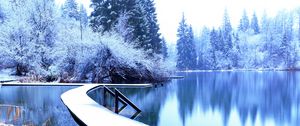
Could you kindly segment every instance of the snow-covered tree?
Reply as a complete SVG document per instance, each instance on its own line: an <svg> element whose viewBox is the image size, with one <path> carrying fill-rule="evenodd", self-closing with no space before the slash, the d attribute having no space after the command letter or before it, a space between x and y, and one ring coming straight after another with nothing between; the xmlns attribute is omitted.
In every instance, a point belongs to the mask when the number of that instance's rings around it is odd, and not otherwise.
<svg viewBox="0 0 300 126"><path fill-rule="evenodd" d="M200 37L197 39L196 44L196 49L198 57L197 65L199 69L213 69L212 62L213 62L212 55L214 50L213 49L210 42L210 29L206 27L205 26L202 30Z"/></svg>
<svg viewBox="0 0 300 126"><path fill-rule="evenodd" d="M261 24L260 22L261 26L261 31L262 33L266 33L268 31L269 25L268 17L266 11L264 11L261 19Z"/></svg>
<svg viewBox="0 0 300 126"><path fill-rule="evenodd" d="M225 50L221 50L226 54L232 47L232 35L231 37L232 31L232 27L230 21L230 19L226 8L224 12L223 22L222 33L223 33L224 49Z"/></svg>
<svg viewBox="0 0 300 126"><path fill-rule="evenodd" d="M240 46L240 39L238 34L234 34L236 35L233 35L234 40L233 44L233 48L231 52L231 56L229 57L231 57L232 65L233 68L239 68L241 67L240 60L242 59L241 55Z"/></svg>
<svg viewBox="0 0 300 126"><path fill-rule="evenodd" d="M161 43L162 41L162 46L161 50L163 57L163 59L166 59L168 56L168 50L167 46L166 41L163 37L162 39Z"/></svg>
<svg viewBox="0 0 300 126"><path fill-rule="evenodd" d="M156 10L154 6L154 0L141 0L142 2L142 6L144 6L144 10L146 17L147 21L149 24L149 32L147 36L149 36L151 40L150 39L151 46L152 51L153 49L153 53L161 54L162 52L161 53L162 44L160 36L158 23L157 18Z"/></svg>
<svg viewBox="0 0 300 126"><path fill-rule="evenodd" d="M81 19L80 18L80 15L78 11L78 5L76 1L74 0L66 0L62 7L62 16L65 17L73 18L77 20Z"/></svg>
<svg viewBox="0 0 300 126"><path fill-rule="evenodd" d="M141 48L145 50L149 55L158 54L162 54L161 50L162 46L161 40L159 32L159 28L157 22L157 18L153 0L123 0L119 1L109 0L99 0L101 1L94 0L91 5L94 9L91 15L91 21L90 19L91 26L95 32L100 32L102 33L111 31L118 28L118 31L129 31L130 33L126 32L130 37L124 36L126 41L131 44L135 45L136 48ZM124 26L122 30L116 26L121 24Z"/></svg>
<svg viewBox="0 0 300 126"><path fill-rule="evenodd" d="M84 28L86 28L88 24L88 16L86 10L82 4L80 6L79 15L80 27L81 37L81 41L83 38L83 34L82 31L83 33Z"/></svg>
<svg viewBox="0 0 300 126"><path fill-rule="evenodd" d="M191 26L188 26L185 18L183 14L182 19L179 25L178 32L177 37L178 35L177 46L177 68L181 70L186 70L195 69L196 65L196 57L197 57L195 48L194 37L193 32Z"/></svg>
<svg viewBox="0 0 300 126"><path fill-rule="evenodd" d="M113 0L92 0L91 7L93 8L93 12L91 14L90 26L92 27L93 31L98 32L105 33L103 32L111 31L117 22L117 20L119 17L122 11L123 8L124 11L122 12L125 12L129 10L124 10L125 9L127 5L122 6L122 2L126 2L125 1ZM136 0L128 0L132 2Z"/></svg>
<svg viewBox="0 0 300 126"><path fill-rule="evenodd" d="M51 65L53 61L50 57L52 47L53 47L55 42L57 31L55 22L56 14L54 10L55 10L55 5L54 0L41 0L37 1L34 1L34 7L32 11L30 11L30 16L28 21L32 28L31 34L32 40L35 44L36 56L38 56L36 60L38 60L40 65L43 70L48 71L48 70ZM38 71L41 72L43 71Z"/></svg>
<svg viewBox="0 0 300 126"><path fill-rule="evenodd" d="M27 21L28 21L30 16L29 9L29 8L33 8L33 6L32 1L25 1L21 0L19 1L11 1L9 4L9 10L6 10L11 13L7 16L7 20L5 24L1 25L1 47L4 47L4 56L7 57L3 60L9 60L14 65L12 65L15 69L15 74L18 75L23 75L27 74L30 70L32 70L34 66L36 63L34 59L35 59L34 42L32 41L31 32L32 31L31 26Z"/></svg>
<svg viewBox="0 0 300 126"><path fill-rule="evenodd" d="M168 75L168 71L160 71L169 68L162 61L154 57L150 57L141 49L136 49L134 45L124 41L121 30L117 32L111 31L103 34L95 32L89 27L83 28L79 26L86 26L86 13L81 6L81 9L84 15L84 21L67 17L63 17L56 11L57 7L54 0L18 0L6 2L2 0L1 5L5 2L4 15L5 13L5 21L0 26L0 68L15 68L15 73L18 75L34 76L45 81L52 81L57 78L63 82L78 82L82 81L97 82L132 82L137 80L142 81L162 81L164 76ZM112 29L127 29L129 17L124 16L124 27Z"/></svg>
<svg viewBox="0 0 300 126"><path fill-rule="evenodd" d="M133 39L133 33L134 29L133 28L129 26L128 21L129 17L127 13L122 13L118 19L118 21L116 22L118 22L115 27L114 30L122 36L125 42L130 43L130 41L134 40Z"/></svg>
<svg viewBox="0 0 300 126"><path fill-rule="evenodd" d="M232 30L233 30L231 25L229 15L227 11L227 9L225 9L224 13L222 31L222 37L219 38L223 41L223 46L220 53L220 59L219 63L220 67L226 69L230 69L232 64L231 63L231 59L232 59L230 54L232 50L233 45L232 42Z"/></svg>
<svg viewBox="0 0 300 126"><path fill-rule="evenodd" d="M83 5L82 3L80 6L79 12L80 20L81 23L80 24L84 27L86 27L88 24L88 15L86 9Z"/></svg>
<svg viewBox="0 0 300 126"><path fill-rule="evenodd" d="M254 34L256 34L260 33L260 29L258 24L258 20L256 14L257 13L253 13L253 15L251 21L251 28L254 32Z"/></svg>
<svg viewBox="0 0 300 126"><path fill-rule="evenodd" d="M284 15L287 16L283 21L284 23L282 37L282 41L280 47L280 51L281 51L279 55L283 59L284 65L285 63L286 68L289 68L294 65L294 57L292 57L292 51L294 51L292 44L293 36L293 19L291 15L287 14Z"/></svg>
<svg viewBox="0 0 300 126"><path fill-rule="evenodd" d="M249 26L249 18L248 18L246 10L244 10L243 13L241 20L240 18L240 23L238 29L241 31L246 32L248 30Z"/></svg>

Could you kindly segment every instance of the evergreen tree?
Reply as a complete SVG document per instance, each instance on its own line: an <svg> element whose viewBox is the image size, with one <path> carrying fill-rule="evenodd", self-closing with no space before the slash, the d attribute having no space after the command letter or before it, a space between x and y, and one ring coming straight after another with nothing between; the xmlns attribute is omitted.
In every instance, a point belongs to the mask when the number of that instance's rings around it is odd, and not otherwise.
<svg viewBox="0 0 300 126"><path fill-rule="evenodd" d="M198 69L211 69L212 59L212 46L210 42L210 36L211 30L209 28L205 27L204 27L201 32L201 34L199 38L195 41L196 46L196 50L198 58L197 65Z"/></svg>
<svg viewBox="0 0 300 126"><path fill-rule="evenodd" d="M186 21L184 15L182 17L181 23L180 21L179 27L177 31L178 32L177 37L178 37L177 44L177 63L176 67L179 69L188 69L189 66L187 65L188 59L189 61L188 57L186 57L187 50L185 49L187 38L187 27L188 27L186 23Z"/></svg>
<svg viewBox="0 0 300 126"><path fill-rule="evenodd" d="M256 14L257 13L254 13L252 18L251 21L251 27L253 30L255 34L259 34L260 32L259 25L258 24L258 20Z"/></svg>
<svg viewBox="0 0 300 126"><path fill-rule="evenodd" d="M289 68L295 63L292 63L294 56L293 58L291 54L294 52L291 52L295 49L292 49L291 41L293 40L292 36L293 32L293 21L292 16L288 16L283 22L284 22L284 27L283 25L284 30L283 28L284 31L282 35L282 42L280 46L280 54L279 54L287 68ZM286 14L284 15L289 15L287 14Z"/></svg>
<svg viewBox="0 0 300 126"><path fill-rule="evenodd" d="M113 0L93 0L91 5L94 9L91 15L90 25L95 32L102 32L102 33L113 30L113 28L117 25L127 26L120 31L130 31L130 37L125 37L125 40L129 43L131 43L137 47L135 48L141 48L145 50L149 55L153 55L153 53L161 54L162 43L160 38L160 34L158 33L159 29L157 22L157 18L154 5L153 0L121 0L117 1ZM117 22L121 20L123 22ZM123 18L125 14L125 18ZM126 21L123 20L126 19Z"/></svg>
<svg viewBox="0 0 300 126"><path fill-rule="evenodd" d="M217 31L213 28L213 29L210 34L210 42L213 49L214 50L218 50L219 46L218 48L218 42L217 44L218 40L217 42L219 36L218 35Z"/></svg>
<svg viewBox="0 0 300 126"><path fill-rule="evenodd" d="M261 21L261 31L262 33L266 33L268 30L269 25L267 17L267 15L266 11L264 11Z"/></svg>
<svg viewBox="0 0 300 126"><path fill-rule="evenodd" d="M232 41L232 27L231 25L229 16L227 10L225 9L223 21L222 33L222 37L220 37L221 41L220 45L221 44L225 45L220 47L222 47L221 52L222 52L219 56L218 58L220 58L218 63L219 67L227 69L230 69L232 65L231 61L232 59L231 54L233 46Z"/></svg>
<svg viewBox="0 0 300 126"><path fill-rule="evenodd" d="M80 16L78 12L78 6L76 1L74 0L66 0L62 7L62 16L65 17L73 18L77 20L79 20L79 16Z"/></svg>
<svg viewBox="0 0 300 126"><path fill-rule="evenodd" d="M218 32L216 40L216 42L215 42L217 46L216 47L217 52L218 51L225 52L225 45L223 35L223 33L221 29L219 29Z"/></svg>
<svg viewBox="0 0 300 126"><path fill-rule="evenodd" d="M222 52L227 55L228 52L231 48L232 50L232 35L231 37L232 27L230 21L229 15L228 14L227 9L225 9L223 21L223 25L222 32L224 44L224 50L223 48Z"/></svg>
<svg viewBox="0 0 300 126"><path fill-rule="evenodd" d="M81 40L82 40L83 35L83 31L86 26L87 28L88 22L88 18L86 10L82 4L81 4L79 12L79 16L80 26Z"/></svg>
<svg viewBox="0 0 300 126"><path fill-rule="evenodd" d="M128 12L129 19L128 17L128 27L129 27L134 30L132 31L133 37L131 41L131 43L135 45L137 49L138 48L141 48L145 50L145 51L149 51L148 54L153 52L152 44L151 43L150 30L150 26L145 15L146 12L145 11L143 7L142 9L141 2L133 0L126 2L127 8L127 9L131 11Z"/></svg>
<svg viewBox="0 0 300 126"><path fill-rule="evenodd" d="M177 37L178 35L177 46L177 65L176 65L178 69L184 70L191 69L195 69L196 63L196 52L195 48L193 32L191 27L186 24L186 21L184 15L183 15L182 19L179 25L178 32Z"/></svg>
<svg viewBox="0 0 300 126"><path fill-rule="evenodd" d="M160 34L158 33L159 29L159 27L157 23L157 17L156 10L154 6L154 0L140 0L142 1L142 5L144 5L144 8L146 16L147 21L149 24L149 33L148 35L151 40L150 41L152 47L151 48L153 51L153 53L157 53L158 54L162 53L161 51L162 45L161 41L162 41L160 38Z"/></svg>
<svg viewBox="0 0 300 126"><path fill-rule="evenodd" d="M241 59L241 54L240 47L239 42L240 44L240 39L238 34L234 34L236 35L233 35L234 39L234 44L232 45L234 45L231 53L232 57L231 55L232 60L231 58L232 62L232 66L235 68L239 68L240 66L239 62Z"/></svg>
<svg viewBox="0 0 300 126"><path fill-rule="evenodd" d="M287 36L289 36L287 32L284 32L281 45L280 46L280 53L281 53L280 55L284 62L284 63L288 69L289 65L290 67L289 62L291 59L290 55L291 47L290 48L291 44L289 40L289 37Z"/></svg>
<svg viewBox="0 0 300 126"><path fill-rule="evenodd" d="M187 50L189 51L188 56L189 54L190 59L189 63L190 69L196 69L197 61L197 56L195 43L194 34L191 24L188 28L188 42L187 40L188 44L187 42L188 45Z"/></svg>
<svg viewBox="0 0 300 126"><path fill-rule="evenodd" d="M212 47L211 51L212 55L212 61L210 67L211 65L211 69L216 69L217 63L216 54L215 54L219 47L218 48L219 37L218 33L214 28L210 33L210 42Z"/></svg>
<svg viewBox="0 0 300 126"><path fill-rule="evenodd" d="M120 16L122 5L122 1L120 0L92 0L91 7L92 7L94 11L91 13L91 17L90 24L94 32L99 32L103 33L109 31L111 31L114 26L117 22L116 22L119 16ZM124 5L123 8L127 7L129 5ZM136 0L130 0L127 2L131 2Z"/></svg>
<svg viewBox="0 0 300 126"><path fill-rule="evenodd" d="M241 19L240 18L240 23L238 29L241 31L246 32L248 30L249 26L249 21L246 10L244 10L243 13L243 15Z"/></svg>
<svg viewBox="0 0 300 126"><path fill-rule="evenodd" d="M166 59L168 56L168 49L166 43L166 41L163 37L162 40L162 48L161 49L163 50L161 50L163 57L163 59Z"/></svg>

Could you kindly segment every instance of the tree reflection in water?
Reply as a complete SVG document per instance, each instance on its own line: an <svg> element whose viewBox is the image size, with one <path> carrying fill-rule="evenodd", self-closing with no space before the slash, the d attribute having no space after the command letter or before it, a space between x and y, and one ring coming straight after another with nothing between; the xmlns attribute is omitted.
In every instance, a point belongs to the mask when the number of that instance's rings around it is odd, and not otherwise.
<svg viewBox="0 0 300 126"><path fill-rule="evenodd" d="M60 95L64 92L75 87L33 87L29 86L23 87L6 87L2 86L0 90L0 126L1 123L17 125L30 125L34 126L43 125L59 126L61 125L68 126L68 125L72 126L77 125L73 120L67 109L63 104L60 99Z"/></svg>
<svg viewBox="0 0 300 126"><path fill-rule="evenodd" d="M272 71L257 72L251 71L245 72L217 72L179 73L178 75L186 76L184 79L174 80L162 87L157 88L122 90L128 97L142 109L142 115L137 119L148 124L153 125L171 124L172 121L181 122L176 125L180 125L233 125L300 125L299 106L300 85L296 83L300 81L300 72ZM166 109L169 108L173 108L171 104L178 105L178 108L173 109ZM169 117L164 114L162 113L168 113ZM178 114L178 116L170 116ZM170 117L174 119L167 119Z"/></svg>
<svg viewBox="0 0 300 126"><path fill-rule="evenodd" d="M0 122L4 122L6 124L19 124L18 122L20 121L22 117L21 114L22 116L22 111L23 111L21 107L22 106L7 105L1 104L0 107Z"/></svg>

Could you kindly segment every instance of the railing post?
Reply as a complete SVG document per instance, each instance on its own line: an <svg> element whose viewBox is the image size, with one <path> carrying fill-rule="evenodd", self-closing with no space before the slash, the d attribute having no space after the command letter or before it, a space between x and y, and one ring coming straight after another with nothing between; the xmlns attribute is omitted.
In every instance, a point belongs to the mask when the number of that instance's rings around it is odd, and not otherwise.
<svg viewBox="0 0 300 126"><path fill-rule="evenodd" d="M119 113L118 108L118 96L119 96L118 92L115 92L115 113L119 114L117 113Z"/></svg>
<svg viewBox="0 0 300 126"><path fill-rule="evenodd" d="M103 92L103 106L106 107L106 87L104 85Z"/></svg>

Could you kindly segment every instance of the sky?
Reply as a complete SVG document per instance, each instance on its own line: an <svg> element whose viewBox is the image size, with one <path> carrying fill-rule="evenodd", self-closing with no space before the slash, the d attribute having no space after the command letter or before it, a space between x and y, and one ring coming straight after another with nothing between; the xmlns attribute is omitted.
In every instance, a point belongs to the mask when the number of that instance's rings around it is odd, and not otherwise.
<svg viewBox="0 0 300 126"><path fill-rule="evenodd" d="M203 26L214 27L218 27L222 24L222 20L225 8L227 8L231 22L233 27L237 27L243 11L245 8L251 20L254 10L257 14L259 22L263 12L266 11L269 16L273 16L279 11L284 9L291 10L297 7L300 7L300 0L154 0L155 3L158 20L160 27L160 31L168 43L176 43L177 38L176 36L179 23L181 20L183 12L184 13L188 23L192 25L194 29L195 34L198 35L201 33L201 29ZM84 4L85 8L89 8L90 0L77 0L78 2ZM60 4L64 2L64 0L55 0Z"/></svg>

